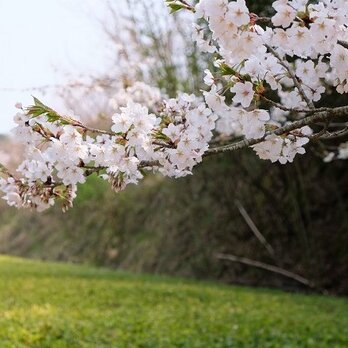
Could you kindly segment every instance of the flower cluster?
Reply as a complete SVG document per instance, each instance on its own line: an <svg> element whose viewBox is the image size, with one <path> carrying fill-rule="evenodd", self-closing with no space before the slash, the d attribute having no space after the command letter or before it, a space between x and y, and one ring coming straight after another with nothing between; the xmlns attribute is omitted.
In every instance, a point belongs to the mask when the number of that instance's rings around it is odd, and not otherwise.
<svg viewBox="0 0 348 348"><path fill-rule="evenodd" d="M57 199L61 199L65 208L71 205L76 193L77 185L85 182L87 176L93 173L97 173L110 182L115 191L121 190L131 183L137 183L143 176L143 170L148 169L157 170L167 176L180 177L191 173L193 167L200 162L209 142L212 138L216 118L202 100L192 95L183 94L176 98L163 102L158 115L149 113L148 108L131 100L112 117L112 126L110 132L86 127L77 119L60 115L37 100L34 106L16 115L15 120L17 126L13 131L20 141L25 142L27 149L26 159L18 166L19 179L5 171L5 178L1 179L0 188L5 194L4 198L10 205L18 207L32 207L42 211L53 205Z"/></svg>
<svg viewBox="0 0 348 348"><path fill-rule="evenodd" d="M272 2L275 13L264 26L257 25L260 19L256 14L250 13L244 0L231 1L225 0L202 0L195 6L195 14L200 24L195 26L194 37L201 50L205 52L214 53L216 58L214 64L217 69L214 73L206 69L204 81L211 90L204 93L206 102L218 117L216 130L226 136L243 136L247 139L258 139L264 137L268 128L272 129L279 128L287 122L289 115L294 117L305 116L299 110L314 109L314 102L318 102L326 91L334 86L339 93L348 93L348 49L341 43L348 40L348 3L343 0L327 0L314 4L299 0L279 0ZM253 147L260 158L283 163L293 160L296 154L304 153L302 146L310 140L306 135L300 139L290 133L282 136L267 135L265 141ZM271 115L265 110L259 108L260 102L271 103ZM267 95L273 95L278 94L279 103L268 99Z"/></svg>
<svg viewBox="0 0 348 348"><path fill-rule="evenodd" d="M253 146L253 148L261 159L267 159L273 162L277 162L278 160L281 164L285 164L288 162L292 162L297 154L303 154L306 152L303 146L309 142L309 137L312 133L312 129L306 126L296 131L290 133L286 136L269 135L265 139L265 141L259 143Z"/></svg>
<svg viewBox="0 0 348 348"><path fill-rule="evenodd" d="M212 132L215 127L216 115L212 113L211 109L207 108L206 104L192 95L183 94L177 99L170 99L165 103L165 107L162 113L162 118L164 121L161 126L161 133L166 136L165 141L169 140L170 148L163 148L159 155L158 161L164 167L159 170L165 175L179 177L191 173L192 168L202 160L202 156L208 148L208 145L213 136Z"/></svg>
<svg viewBox="0 0 348 348"><path fill-rule="evenodd" d="M266 81L272 89L282 91L285 84L292 83L288 79L282 80L287 77L286 69L277 58L281 56L286 62L286 55L294 58L294 70L303 83L303 87L307 97L316 102L325 90L321 80L326 78L326 82L335 85L340 93L347 92L348 85L347 64L348 59L346 49L339 43L348 39L348 3L344 0L329 0L321 1L317 4L307 5L308 1L288 0L277 0L273 4L276 13L271 19L274 28L267 26L263 28L257 24L258 16L250 13L244 0L228 2L228 0L201 0L196 7L196 17L206 19L211 34L207 34L204 26L195 26L195 39L203 51L216 52L228 66L233 67L242 75L248 75L253 83L262 80ZM250 88L246 86L248 92L248 98L244 98L244 107L248 106L251 97ZM272 52L268 47L273 47L277 54L277 57ZM329 78L325 75L330 70Z"/></svg>

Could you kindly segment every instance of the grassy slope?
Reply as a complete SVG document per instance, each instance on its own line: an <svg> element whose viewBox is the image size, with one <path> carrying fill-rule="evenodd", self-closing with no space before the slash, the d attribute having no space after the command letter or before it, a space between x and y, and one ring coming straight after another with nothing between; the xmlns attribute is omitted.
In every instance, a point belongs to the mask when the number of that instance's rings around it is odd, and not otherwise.
<svg viewBox="0 0 348 348"><path fill-rule="evenodd" d="M222 286L161 277L137 276L108 270L65 264L44 263L0 256L0 347L146 347L205 347L344 347L348 346L348 304L346 300L315 296L295 295L274 291Z"/></svg>

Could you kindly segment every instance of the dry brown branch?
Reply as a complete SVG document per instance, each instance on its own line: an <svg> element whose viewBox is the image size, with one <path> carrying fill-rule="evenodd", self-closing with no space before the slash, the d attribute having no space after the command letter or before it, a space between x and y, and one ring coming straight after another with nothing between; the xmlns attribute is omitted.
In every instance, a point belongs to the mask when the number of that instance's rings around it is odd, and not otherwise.
<svg viewBox="0 0 348 348"><path fill-rule="evenodd" d="M247 224L256 237L265 248L271 256L271 257L275 259L275 252L272 246L268 243L266 239L262 234L253 221L250 216L240 202L240 201L236 200L235 203L240 213Z"/></svg>
<svg viewBox="0 0 348 348"><path fill-rule="evenodd" d="M227 254L219 253L215 255L217 259L240 263L250 266L266 270L273 273L279 274L283 276L294 280L302 284L311 288L317 288L314 283L303 277L297 274L287 270L271 265L262 262L256 261L248 258Z"/></svg>

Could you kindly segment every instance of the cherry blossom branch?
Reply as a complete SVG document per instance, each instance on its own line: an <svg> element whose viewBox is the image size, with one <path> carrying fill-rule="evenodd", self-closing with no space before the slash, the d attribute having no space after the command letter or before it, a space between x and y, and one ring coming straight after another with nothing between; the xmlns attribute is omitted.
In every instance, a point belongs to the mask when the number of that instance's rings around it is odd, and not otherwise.
<svg viewBox="0 0 348 348"><path fill-rule="evenodd" d="M194 95L181 94L176 98L161 102L161 93L159 89L149 93L156 95L152 102L161 103L154 113L150 113L146 101L129 103L112 117L112 127L107 130L90 127L80 121L68 116L62 116L34 97L34 104L26 109L19 107L23 112L15 116L16 127L13 132L27 147L27 157L16 170L22 177L17 179L0 165L1 176L0 189L9 205L19 207L34 207L40 212L55 204L56 198L64 198L64 208L70 206L77 193L77 184L83 184L88 176L96 173L109 182L116 193L144 177L144 169L158 171L165 176L179 177L191 174L193 169L205 156L252 146L259 157L284 164L292 161L296 155L305 153L304 145L310 141L331 139L348 135L348 127L330 128L330 124L337 117L348 116L348 106L333 108L316 108L314 104L326 90L322 79L329 70L331 84L340 93L347 93L346 65L347 41L321 41L323 35L345 38L348 30L347 26L322 26L320 12L339 14L348 19L348 8L338 9L328 1L321 7L310 7L303 14L301 4L274 4L275 14L271 20L273 28L285 28L285 47L281 36L271 45L267 44L271 33L255 30L256 21L268 22L268 17L260 17L250 12L244 1L223 1L221 5L215 6L214 2L202 1L194 7L185 0L165 0L172 13L185 9L195 12L196 8L206 24L197 20L194 38L200 51L220 54L221 62L216 67L221 77L217 78L207 68L204 83L212 88L204 94L205 100ZM272 123L269 110L250 107L253 100L261 101L290 114L283 126ZM265 81L278 93L277 102L265 96ZM348 158L348 143L339 145L337 158ZM278 79L280 73L293 81L290 86ZM219 144L212 139L215 132L220 133L224 142ZM221 93L221 80L224 90L230 89L234 97ZM318 125L320 130L313 134L309 126ZM216 34L213 41L206 33L206 29ZM249 225L257 235L256 228L247 217ZM259 57L254 57L256 51Z"/></svg>
<svg viewBox="0 0 348 348"><path fill-rule="evenodd" d="M315 108L313 103L307 96L299 80L286 61L282 59L280 55L269 45L265 43L265 47L278 59L280 65L282 65L287 71L294 83L302 97L310 108L313 109Z"/></svg>
<svg viewBox="0 0 348 348"><path fill-rule="evenodd" d="M97 129L98 128L93 128L85 125L81 122L69 116L63 116L53 109L49 107L43 103L38 99L34 97L34 104L26 109L26 113L33 119L34 119L42 115L45 115L49 121L49 122L53 122L57 121L63 123L61 124L66 124L83 129L84 130L92 133L110 135L114 137L115 133L110 131ZM41 134L42 135L45 137L45 135Z"/></svg>
<svg viewBox="0 0 348 348"><path fill-rule="evenodd" d="M255 22L268 23L266 24L272 23L272 19L269 17L260 17L257 15L253 13L251 14L250 14L253 21ZM337 43L343 47L347 49L348 49L348 42L342 40L338 40ZM297 19L298 19L300 20L301 19L297 17Z"/></svg>
<svg viewBox="0 0 348 348"><path fill-rule="evenodd" d="M103 130L87 126L78 121L74 122L76 123L71 123L71 125L76 127L81 128L86 131L92 133L97 134L101 134L113 136L117 135L115 133L111 131Z"/></svg>
<svg viewBox="0 0 348 348"><path fill-rule="evenodd" d="M269 104L284 111L290 112L303 113L309 113L325 111L329 110L329 108L323 107L324 108L307 109L289 108L268 98L262 95L259 95L261 99L262 99Z"/></svg>
<svg viewBox="0 0 348 348"><path fill-rule="evenodd" d="M275 107L284 111L285 111L289 112L293 110L291 109L286 107L281 104L274 101L262 95L259 95L261 99L268 103L269 104ZM302 111L298 111L296 112L300 112Z"/></svg>
<svg viewBox="0 0 348 348"><path fill-rule="evenodd" d="M257 15L253 13L251 14L250 14L253 21L255 22L268 23L272 23L272 19L269 17L260 17ZM339 40L336 42L343 47L347 49L348 49L348 43L347 41ZM297 17L297 19L301 19L299 18Z"/></svg>
<svg viewBox="0 0 348 348"><path fill-rule="evenodd" d="M286 134L297 129L299 129L305 126L311 125L317 122L330 120L337 117L341 117L348 116L348 106L344 106L330 109L316 113L312 115L286 125L275 130L270 132L267 132L263 138L257 139L247 139L231 144L219 147L212 148L207 151L206 155L210 155L224 152L237 150L257 144L265 140L266 137L270 135L278 135L278 136Z"/></svg>

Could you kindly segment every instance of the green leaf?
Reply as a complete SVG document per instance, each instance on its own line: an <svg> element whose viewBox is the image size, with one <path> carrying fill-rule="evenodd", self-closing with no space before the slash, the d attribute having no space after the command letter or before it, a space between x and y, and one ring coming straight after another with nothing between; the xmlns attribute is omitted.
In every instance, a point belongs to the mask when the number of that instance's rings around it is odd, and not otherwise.
<svg viewBox="0 0 348 348"><path fill-rule="evenodd" d="M185 6L183 4L179 3L175 0L166 0L167 5L171 10L171 14L176 12L180 10L185 8Z"/></svg>
<svg viewBox="0 0 348 348"><path fill-rule="evenodd" d="M39 99L33 96L35 106L37 106L43 108L48 108L47 106L42 103Z"/></svg>
<svg viewBox="0 0 348 348"><path fill-rule="evenodd" d="M33 106L28 107L27 112L27 114L33 118L36 118L42 115L46 115L47 119L47 121L52 123L58 121L62 121L63 118L55 111L41 102L38 98L34 97L33 98L34 102Z"/></svg>
<svg viewBox="0 0 348 348"><path fill-rule="evenodd" d="M232 68L226 64L224 63L220 65L220 70L222 75L235 75L236 73L236 71Z"/></svg>

